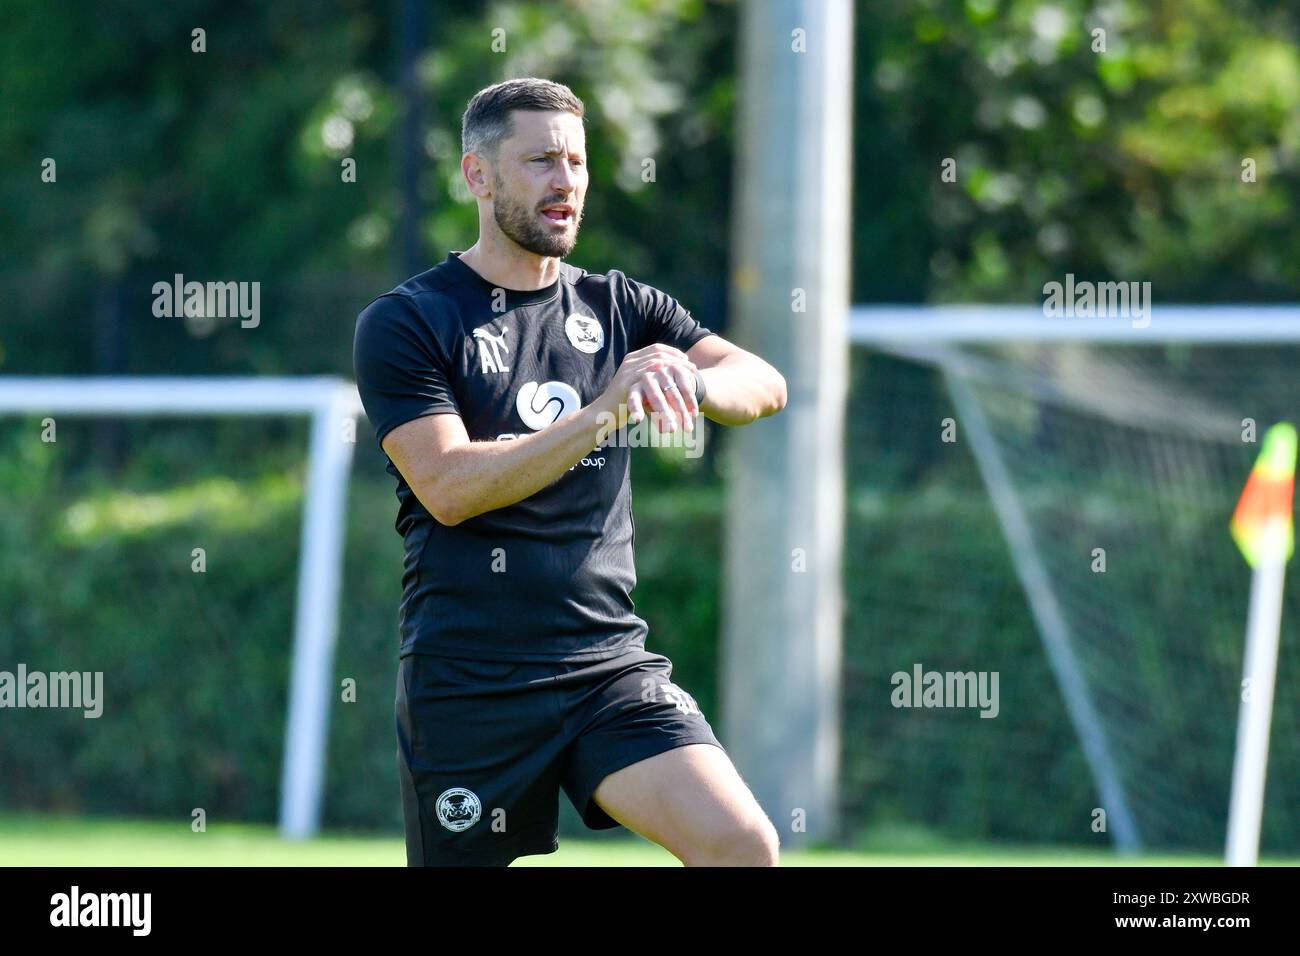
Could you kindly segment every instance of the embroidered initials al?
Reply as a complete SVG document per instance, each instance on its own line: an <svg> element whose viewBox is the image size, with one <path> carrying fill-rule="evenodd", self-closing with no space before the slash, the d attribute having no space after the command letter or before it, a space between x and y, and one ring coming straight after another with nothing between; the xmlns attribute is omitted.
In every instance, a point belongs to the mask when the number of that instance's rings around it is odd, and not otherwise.
<svg viewBox="0 0 1300 956"><path fill-rule="evenodd" d="M473 329L473 335L477 344L477 348L481 361L481 372L486 373L500 373L509 371L509 367L505 363L503 354L509 350L504 341L509 328L503 328L499 335L494 335L485 327Z"/></svg>

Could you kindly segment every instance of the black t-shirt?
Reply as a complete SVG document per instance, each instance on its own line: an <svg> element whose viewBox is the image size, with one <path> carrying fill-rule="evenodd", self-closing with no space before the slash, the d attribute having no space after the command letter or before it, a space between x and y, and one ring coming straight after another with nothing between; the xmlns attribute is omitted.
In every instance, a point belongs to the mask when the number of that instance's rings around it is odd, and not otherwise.
<svg viewBox="0 0 1300 956"><path fill-rule="evenodd" d="M532 433L594 401L608 385L626 354L658 342L686 350L709 333L673 297L614 270L599 276L561 262L558 281L544 289L523 292L498 289L450 253L445 261L372 301L357 317L353 361L360 397L379 441L400 424L428 414L459 413L471 440L507 440ZM431 516L389 458L386 469L397 479L398 514L395 525L405 544L400 613L401 656L413 653L484 660L549 661L596 661L644 644L647 628L629 596L636 582L627 442L609 441L546 488L521 501L446 527Z"/></svg>

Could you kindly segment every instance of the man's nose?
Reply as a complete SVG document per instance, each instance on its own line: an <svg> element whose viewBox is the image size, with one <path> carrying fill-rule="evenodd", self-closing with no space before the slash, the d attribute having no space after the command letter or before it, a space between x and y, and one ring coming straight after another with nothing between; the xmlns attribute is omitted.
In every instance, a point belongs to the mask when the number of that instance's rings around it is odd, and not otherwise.
<svg viewBox="0 0 1300 956"><path fill-rule="evenodd" d="M573 192L576 188L578 178L573 166L566 160L556 164L557 173L553 180L555 187L567 193Z"/></svg>

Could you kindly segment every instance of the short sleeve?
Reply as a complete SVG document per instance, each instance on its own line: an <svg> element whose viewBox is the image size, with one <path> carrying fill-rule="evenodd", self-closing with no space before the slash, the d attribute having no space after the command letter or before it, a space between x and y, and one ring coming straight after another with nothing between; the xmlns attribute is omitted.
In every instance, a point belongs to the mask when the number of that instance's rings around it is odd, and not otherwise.
<svg viewBox="0 0 1300 956"><path fill-rule="evenodd" d="M641 333L635 338L637 350L653 344L666 344L685 352L697 342L713 333L699 322L673 297L651 286L627 278L626 282L631 296L634 310L641 320Z"/></svg>
<svg viewBox="0 0 1300 956"><path fill-rule="evenodd" d="M406 422L431 414L460 413L451 385L450 363L444 350L432 335L411 300L401 295L387 295L374 300L358 315L353 346L354 370L359 394L367 416L374 428L379 442L393 429Z"/></svg>

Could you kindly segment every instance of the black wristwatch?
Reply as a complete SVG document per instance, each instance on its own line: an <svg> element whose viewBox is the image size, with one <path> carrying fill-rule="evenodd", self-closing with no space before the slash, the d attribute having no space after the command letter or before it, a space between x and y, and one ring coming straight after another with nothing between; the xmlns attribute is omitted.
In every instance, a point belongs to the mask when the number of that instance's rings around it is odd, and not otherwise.
<svg viewBox="0 0 1300 956"><path fill-rule="evenodd" d="M702 376L699 372L694 372L695 384L695 395L697 407L701 407L706 395L706 392Z"/></svg>

